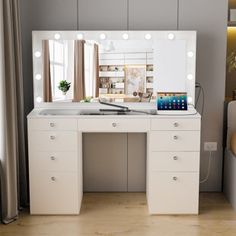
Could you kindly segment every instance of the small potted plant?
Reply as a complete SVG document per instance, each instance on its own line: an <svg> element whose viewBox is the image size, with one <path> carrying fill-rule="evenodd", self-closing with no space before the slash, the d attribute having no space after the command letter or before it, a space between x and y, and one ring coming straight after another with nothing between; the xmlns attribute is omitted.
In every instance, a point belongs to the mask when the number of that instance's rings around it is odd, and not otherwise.
<svg viewBox="0 0 236 236"><path fill-rule="evenodd" d="M93 97L92 96L88 96L86 97L82 100L79 102L90 103L93 99Z"/></svg>
<svg viewBox="0 0 236 236"><path fill-rule="evenodd" d="M71 84L72 83L65 81L67 80L61 80L59 83L58 89L62 91L63 95L67 95L66 94L70 88Z"/></svg>

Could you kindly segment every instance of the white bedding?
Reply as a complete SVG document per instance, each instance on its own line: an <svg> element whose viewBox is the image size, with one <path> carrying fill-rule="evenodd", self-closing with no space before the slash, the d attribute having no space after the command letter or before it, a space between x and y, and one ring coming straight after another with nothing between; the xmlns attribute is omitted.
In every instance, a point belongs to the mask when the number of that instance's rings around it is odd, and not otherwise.
<svg viewBox="0 0 236 236"><path fill-rule="evenodd" d="M226 197L233 207L236 212L236 157L230 150L230 141L232 132L236 132L236 101L233 101L229 103L228 108L227 131L227 147L225 151L224 164L224 181L223 190L226 196Z"/></svg>

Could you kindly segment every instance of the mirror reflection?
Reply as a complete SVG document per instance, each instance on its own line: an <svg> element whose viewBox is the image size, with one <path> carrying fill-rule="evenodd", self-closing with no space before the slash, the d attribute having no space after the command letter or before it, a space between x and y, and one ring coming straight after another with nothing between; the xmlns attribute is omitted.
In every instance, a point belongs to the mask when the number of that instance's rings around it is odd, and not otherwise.
<svg viewBox="0 0 236 236"><path fill-rule="evenodd" d="M98 41L94 40L42 40L43 51L42 55L43 71L43 102L83 102L96 101L99 97L111 102L149 102L153 93L154 74L155 66L153 63L153 42L150 40L102 40Z"/></svg>

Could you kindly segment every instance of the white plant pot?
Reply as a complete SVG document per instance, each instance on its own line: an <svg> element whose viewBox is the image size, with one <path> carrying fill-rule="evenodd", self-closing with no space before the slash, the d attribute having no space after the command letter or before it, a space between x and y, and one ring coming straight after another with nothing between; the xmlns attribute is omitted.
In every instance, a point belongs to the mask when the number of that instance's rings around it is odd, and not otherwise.
<svg viewBox="0 0 236 236"><path fill-rule="evenodd" d="M66 92L62 92L62 99L65 100L66 98Z"/></svg>

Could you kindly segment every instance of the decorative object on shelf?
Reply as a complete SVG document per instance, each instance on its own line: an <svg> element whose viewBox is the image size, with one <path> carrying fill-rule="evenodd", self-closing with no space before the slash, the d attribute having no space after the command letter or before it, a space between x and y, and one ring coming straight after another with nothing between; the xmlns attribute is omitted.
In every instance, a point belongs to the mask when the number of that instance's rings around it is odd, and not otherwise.
<svg viewBox="0 0 236 236"><path fill-rule="evenodd" d="M139 102L150 102L152 97L152 92L148 93L137 92L133 92L133 96L136 97L138 96L139 98Z"/></svg>
<svg viewBox="0 0 236 236"><path fill-rule="evenodd" d="M152 93L140 93L138 94L140 98L140 102L150 102L152 97Z"/></svg>
<svg viewBox="0 0 236 236"><path fill-rule="evenodd" d="M100 71L108 71L108 66L100 66Z"/></svg>
<svg viewBox="0 0 236 236"><path fill-rule="evenodd" d="M236 9L230 9L229 14L229 18L230 22L236 22Z"/></svg>
<svg viewBox="0 0 236 236"><path fill-rule="evenodd" d="M153 88L147 88L146 91L148 93L153 93Z"/></svg>
<svg viewBox="0 0 236 236"><path fill-rule="evenodd" d="M226 59L228 73L233 73L231 72L236 71L236 51L233 50L229 55L227 58L227 61ZM232 99L235 100L236 100L236 87L234 90L233 88L232 95Z"/></svg>
<svg viewBox="0 0 236 236"><path fill-rule="evenodd" d="M147 77L147 83L153 83L153 77Z"/></svg>
<svg viewBox="0 0 236 236"><path fill-rule="evenodd" d="M146 72L146 67L145 65L141 65L135 66L130 65L125 67L126 80L125 85L125 93L129 95L130 94L134 94L132 93L136 91L139 92L146 92L143 90L145 90Z"/></svg>
<svg viewBox="0 0 236 236"><path fill-rule="evenodd" d="M147 65L147 71L153 71L153 66L154 65L151 64Z"/></svg>
<svg viewBox="0 0 236 236"><path fill-rule="evenodd" d="M62 91L63 95L67 95L66 94L70 88L71 84L71 82L67 82L66 80L61 80L59 83L58 89L61 91Z"/></svg>
<svg viewBox="0 0 236 236"><path fill-rule="evenodd" d="M229 73L230 73L235 70L236 70L236 51L232 51L227 58L227 68Z"/></svg>

